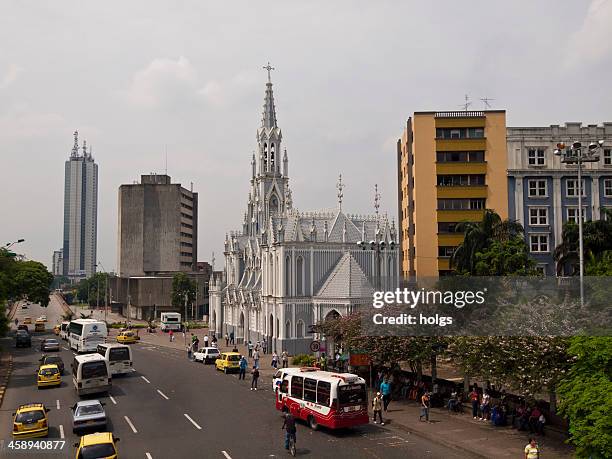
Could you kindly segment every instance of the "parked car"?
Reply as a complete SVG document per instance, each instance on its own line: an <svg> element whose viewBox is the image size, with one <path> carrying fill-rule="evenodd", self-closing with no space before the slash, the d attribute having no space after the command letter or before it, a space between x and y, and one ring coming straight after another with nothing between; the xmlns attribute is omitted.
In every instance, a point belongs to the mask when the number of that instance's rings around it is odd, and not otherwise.
<svg viewBox="0 0 612 459"><path fill-rule="evenodd" d="M41 366L43 365L47 365L52 364L57 365L60 371L60 374L64 375L64 369L65 369L63 361L59 355L43 355L39 361Z"/></svg>
<svg viewBox="0 0 612 459"><path fill-rule="evenodd" d="M104 407L106 405L98 400L81 400L71 407L73 420L72 423L74 433L80 430L89 429L89 428L105 430L107 425L107 419Z"/></svg>
<svg viewBox="0 0 612 459"><path fill-rule="evenodd" d="M22 404L13 415L13 426L12 435L14 439L41 437L46 437L48 434L48 419L47 412L50 410L40 403Z"/></svg>
<svg viewBox="0 0 612 459"><path fill-rule="evenodd" d="M222 371L227 374L232 371L238 371L239 369L240 354L235 352L224 352L215 362L216 369Z"/></svg>
<svg viewBox="0 0 612 459"><path fill-rule="evenodd" d="M58 366L53 364L48 365L41 365L37 372L37 385L38 389L43 387L56 386L61 386L61 377L60 372Z"/></svg>
<svg viewBox="0 0 612 459"><path fill-rule="evenodd" d="M47 338L42 341L40 350L44 352L49 351L59 351L60 349L60 344L58 340L54 338Z"/></svg>
<svg viewBox="0 0 612 459"><path fill-rule="evenodd" d="M16 347L21 347L19 346L27 347L31 347L31 337L29 333L25 330L17 330L16 334L15 335L15 343Z"/></svg>
<svg viewBox="0 0 612 459"><path fill-rule="evenodd" d="M76 458L103 458L114 459L118 458L118 453L116 444L120 439L113 436L112 432L104 432L102 433L95 433L82 436L79 443L75 443L74 445L77 449Z"/></svg>
<svg viewBox="0 0 612 459"><path fill-rule="evenodd" d="M55 325L53 328L53 331L56 336L59 336L60 332L60 327L59 325Z"/></svg>
<svg viewBox="0 0 612 459"><path fill-rule="evenodd" d="M218 349L213 347L205 347L200 349L194 353L194 357L195 361L204 363L205 364L213 363L220 357L220 353Z"/></svg>

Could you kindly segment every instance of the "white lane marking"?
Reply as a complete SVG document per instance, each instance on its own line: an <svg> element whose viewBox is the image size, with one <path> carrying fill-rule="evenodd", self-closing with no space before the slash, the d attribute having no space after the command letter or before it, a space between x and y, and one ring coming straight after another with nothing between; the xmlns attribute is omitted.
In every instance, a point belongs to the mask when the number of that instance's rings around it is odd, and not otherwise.
<svg viewBox="0 0 612 459"><path fill-rule="evenodd" d="M58 400L56 400L56 406L57 410L60 410L60 401Z"/></svg>
<svg viewBox="0 0 612 459"><path fill-rule="evenodd" d="M135 368L132 368L131 370L132 372L136 372Z"/></svg>
<svg viewBox="0 0 612 459"><path fill-rule="evenodd" d="M184 415L198 430L202 430L202 429L188 414L184 413Z"/></svg>
<svg viewBox="0 0 612 459"><path fill-rule="evenodd" d="M145 376L141 376L141 377L146 383L150 384L150 382Z"/></svg>
<svg viewBox="0 0 612 459"><path fill-rule="evenodd" d="M169 400L169 396L168 398L161 390L157 389L157 391L164 399Z"/></svg>
<svg viewBox="0 0 612 459"><path fill-rule="evenodd" d="M131 428L134 433L137 433L137 430L134 426L130 419L126 416L124 416L124 418L128 424Z"/></svg>
<svg viewBox="0 0 612 459"><path fill-rule="evenodd" d="M114 400L113 396L109 395L109 397L112 402L112 403L116 405L117 403L115 399Z"/></svg>
<svg viewBox="0 0 612 459"><path fill-rule="evenodd" d="M150 453L146 452L145 454L147 459L152 459L152 457Z"/></svg>
<svg viewBox="0 0 612 459"><path fill-rule="evenodd" d="M62 349L67 350L65 351L69 351L69 349L67 347L63 346L62 345Z"/></svg>
<svg viewBox="0 0 612 459"><path fill-rule="evenodd" d="M224 455L226 459L232 459L230 455L225 451L221 451L223 455Z"/></svg>
<svg viewBox="0 0 612 459"><path fill-rule="evenodd" d="M60 424L59 427L60 434L60 438L63 439L65 438L64 432L63 425Z"/></svg>

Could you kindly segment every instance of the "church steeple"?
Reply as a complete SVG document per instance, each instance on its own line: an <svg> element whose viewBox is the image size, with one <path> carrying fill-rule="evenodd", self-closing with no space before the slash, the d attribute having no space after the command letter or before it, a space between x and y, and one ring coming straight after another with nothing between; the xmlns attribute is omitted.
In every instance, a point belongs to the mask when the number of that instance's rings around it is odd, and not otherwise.
<svg viewBox="0 0 612 459"><path fill-rule="evenodd" d="M277 123L275 109L273 92L272 87L271 76L270 72L275 69L268 62L267 66L262 67L268 71L268 81L266 87L264 106L262 121L262 127L269 129L277 127Z"/></svg>

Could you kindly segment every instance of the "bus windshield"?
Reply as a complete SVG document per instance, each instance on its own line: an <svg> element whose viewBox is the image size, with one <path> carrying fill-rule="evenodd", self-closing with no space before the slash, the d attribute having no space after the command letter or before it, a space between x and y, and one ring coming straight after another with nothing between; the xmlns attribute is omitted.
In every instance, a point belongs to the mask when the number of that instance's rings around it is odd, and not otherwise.
<svg viewBox="0 0 612 459"><path fill-rule="evenodd" d="M75 334L80 336L82 335L83 325L79 323L73 322L72 321L69 325L69 331L71 334Z"/></svg>
<svg viewBox="0 0 612 459"><path fill-rule="evenodd" d="M365 385L363 384L352 384L350 385L343 385L338 387L339 401L340 405L364 403L367 399Z"/></svg>

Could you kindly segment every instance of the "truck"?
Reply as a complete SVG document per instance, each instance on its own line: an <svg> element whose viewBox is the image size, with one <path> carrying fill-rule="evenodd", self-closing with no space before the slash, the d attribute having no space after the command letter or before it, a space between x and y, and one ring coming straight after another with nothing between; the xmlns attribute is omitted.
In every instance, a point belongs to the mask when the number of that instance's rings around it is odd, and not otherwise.
<svg viewBox="0 0 612 459"><path fill-rule="evenodd" d="M181 328L181 314L176 312L162 312L160 315L160 319L161 325L160 327L162 332L166 332L171 330L175 331L179 331Z"/></svg>

